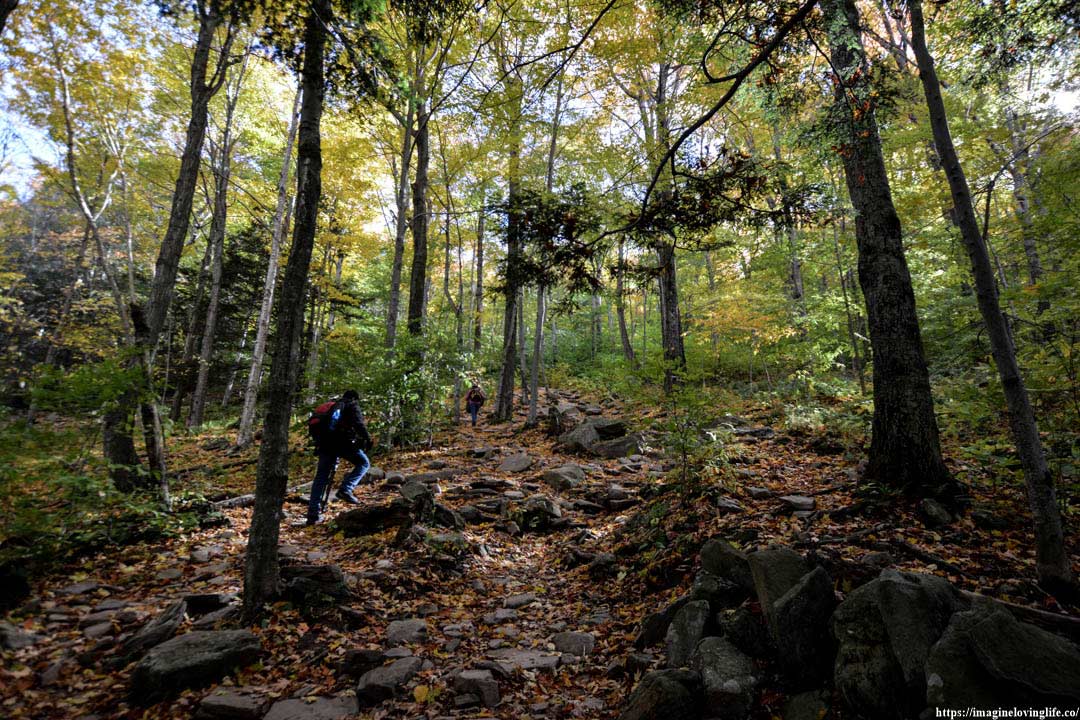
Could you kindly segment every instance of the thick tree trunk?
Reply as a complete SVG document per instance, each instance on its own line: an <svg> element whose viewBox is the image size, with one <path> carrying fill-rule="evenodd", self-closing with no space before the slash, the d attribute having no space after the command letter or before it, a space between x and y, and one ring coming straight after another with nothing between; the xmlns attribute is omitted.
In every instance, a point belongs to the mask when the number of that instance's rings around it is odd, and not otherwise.
<svg viewBox="0 0 1080 720"><path fill-rule="evenodd" d="M903 249L901 225L892 200L875 115L872 109L873 97L859 27L859 15L853 0L824 0L822 7L829 32L832 66L840 74L834 111L839 119L839 150L843 160L848 191L856 213L856 234L859 256L859 279L866 303L873 359L874 412L867 478L918 495L953 492L953 483L942 458L927 367L924 358L913 289Z"/></svg>
<svg viewBox="0 0 1080 720"><path fill-rule="evenodd" d="M289 429L292 407L292 394L300 367L300 337L303 327L304 296L317 227L322 167L320 127L324 93L324 48L331 11L329 0L313 0L305 25L302 78L303 96L299 134L296 219L289 259L278 303L277 323L267 397L268 404L257 472L256 496L245 562L243 613L247 622L255 622L261 617L265 603L277 594L279 587L278 545L282 507L288 483Z"/></svg>
<svg viewBox="0 0 1080 720"><path fill-rule="evenodd" d="M2 33L6 25L7 20L10 15L16 8L18 6L19 0L0 0L0 33Z"/></svg>
<svg viewBox="0 0 1080 720"><path fill-rule="evenodd" d="M927 47L921 0L912 0L910 7L913 45L927 102L934 139L950 188L956 220L971 262L977 302L988 336L1007 404L1011 431L1023 469L1035 525L1037 568L1040 583L1050 592L1068 590L1072 584L1071 562L1064 548L1063 531L1052 475L1047 463L1030 400L1017 360L1009 330L1000 306L993 270L986 244L979 228L968 184L954 146L933 58Z"/></svg>
<svg viewBox="0 0 1080 720"><path fill-rule="evenodd" d="M407 329L412 336L419 336L422 332L426 310L429 214L427 197L428 197L430 151L429 115L422 100L417 109L416 152L417 157L415 178L412 187L412 213L413 255L411 268L409 302L407 314Z"/></svg>
<svg viewBox="0 0 1080 720"><path fill-rule="evenodd" d="M514 398L514 376L517 365L518 304L520 293L519 267L521 250L520 243L520 222L518 205L520 189L521 120L522 98L519 79L512 75L508 79L508 96L515 98L515 107L510 111L512 129L508 157L507 179L508 195L506 276L504 289L505 305L503 327L502 359L499 384L492 418L497 422L507 422L512 418Z"/></svg>
<svg viewBox="0 0 1080 720"><path fill-rule="evenodd" d="M261 382L263 365L277 279L282 238L287 224L285 218L289 206L287 190L294 144L296 136L302 90L298 87L295 97L286 140L282 166L278 181L276 206L272 229L270 250L255 338L238 431L237 447L245 447L252 442L255 411Z"/></svg>
<svg viewBox="0 0 1080 720"><path fill-rule="evenodd" d="M392 349L396 343L398 317L400 310L400 296L406 234L409 227L409 170L413 148L413 124L415 112L415 101L410 93L405 123L402 128L403 136L399 171L395 196L396 207L394 253L392 262L391 281L386 321L386 335L385 344Z"/></svg>

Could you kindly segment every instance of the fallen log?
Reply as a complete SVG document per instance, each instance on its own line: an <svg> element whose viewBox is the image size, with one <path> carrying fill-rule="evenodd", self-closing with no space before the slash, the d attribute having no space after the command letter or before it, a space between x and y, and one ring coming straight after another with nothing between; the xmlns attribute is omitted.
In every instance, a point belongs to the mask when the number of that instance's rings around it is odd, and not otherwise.
<svg viewBox="0 0 1080 720"><path fill-rule="evenodd" d="M255 494L251 493L214 502L211 504L218 509L245 508L254 505L255 501ZM308 482L288 489L286 495L299 492L309 492L313 482Z"/></svg>
<svg viewBox="0 0 1080 720"><path fill-rule="evenodd" d="M961 594L973 602L991 602L1001 606L1007 610L1018 620L1036 625L1056 634L1067 637L1074 642L1080 643L1080 617L1060 614L1042 610L983 595L971 591L961 590Z"/></svg>

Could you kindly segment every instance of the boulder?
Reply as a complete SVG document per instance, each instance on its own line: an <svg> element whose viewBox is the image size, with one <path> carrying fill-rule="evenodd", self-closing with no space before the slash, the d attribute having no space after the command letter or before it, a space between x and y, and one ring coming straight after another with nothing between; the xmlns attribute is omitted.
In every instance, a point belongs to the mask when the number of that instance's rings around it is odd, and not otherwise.
<svg viewBox="0 0 1080 720"><path fill-rule="evenodd" d="M184 597L187 607L188 614L195 616L200 616L218 610L227 606L236 601L237 597L236 593L208 593L204 594L191 594Z"/></svg>
<svg viewBox="0 0 1080 720"><path fill-rule="evenodd" d="M509 456L503 460L498 467L498 471L506 473L519 473L529 469L534 464L535 460L526 453L518 453Z"/></svg>
<svg viewBox="0 0 1080 720"><path fill-rule="evenodd" d="M544 532L551 529L552 523L562 517L562 511L552 498L538 494L526 498L519 509L514 514L513 519L525 532Z"/></svg>
<svg viewBox="0 0 1080 720"><path fill-rule="evenodd" d="M595 645L595 637L589 633L568 631L555 634L551 639L557 651L566 654L582 657L591 653Z"/></svg>
<svg viewBox="0 0 1080 720"><path fill-rule="evenodd" d="M686 665L698 644L704 635L710 616L709 602L702 600L688 602L676 613L667 631L665 638L667 653L667 662L669 667L678 668Z"/></svg>
<svg viewBox="0 0 1080 720"><path fill-rule="evenodd" d="M589 452L593 446L600 441L600 437L596 429L593 424L591 422L580 424L559 436L557 443L561 448L571 452Z"/></svg>
<svg viewBox="0 0 1080 720"><path fill-rule="evenodd" d="M432 514L431 521L435 525L455 530L463 530L466 524L466 520L461 513L448 506L435 502Z"/></svg>
<svg viewBox="0 0 1080 720"><path fill-rule="evenodd" d="M830 633L829 620L836 606L836 602L832 579L823 568L817 567L805 576L792 588L775 602L773 610L774 625L770 629L785 671L797 688L812 688L826 680L833 660L835 646Z"/></svg>
<svg viewBox="0 0 1080 720"><path fill-rule="evenodd" d="M493 676L491 671L486 669L465 670L455 676L453 685L455 693L462 695L474 695L483 706L490 708L496 707L500 701L500 694L498 682Z"/></svg>
<svg viewBox="0 0 1080 720"><path fill-rule="evenodd" d="M194 720L260 720L266 712L269 702L266 697L234 688L220 687L211 692L202 699L194 716Z"/></svg>
<svg viewBox="0 0 1080 720"><path fill-rule="evenodd" d="M753 657L762 659L774 657L777 652L771 636L763 621L763 616L754 613L747 607L743 606L718 617L719 634L731 641L734 645L745 653Z"/></svg>
<svg viewBox="0 0 1080 720"><path fill-rule="evenodd" d="M747 556L757 598L765 614L770 631L775 625L773 608L776 601L798 583L811 568L800 554L786 547L771 547L764 550L751 553Z"/></svg>
<svg viewBox="0 0 1080 720"><path fill-rule="evenodd" d="M625 708L619 716L619 720L693 720L702 716L691 686L696 678L692 677L687 680L680 671L663 670L651 672L645 675L632 692Z"/></svg>
<svg viewBox="0 0 1080 720"><path fill-rule="evenodd" d="M746 597L747 593L743 588L730 581L702 569L696 576L690 594L690 600L706 600L714 614L724 609L740 604Z"/></svg>
<svg viewBox="0 0 1080 720"><path fill-rule="evenodd" d="M572 463L563 465L559 467L546 470L542 476L542 481L554 490L559 491L565 491L576 487L585 480L585 474L582 468L578 465Z"/></svg>
<svg viewBox="0 0 1080 720"><path fill-rule="evenodd" d="M344 695L340 697L319 697L312 700L305 698L297 698L278 701L269 710L262 720L341 720L355 716L359 710L359 704L356 697L349 695Z"/></svg>
<svg viewBox="0 0 1080 720"><path fill-rule="evenodd" d="M634 641L634 647L640 650L658 643L665 639L669 627L676 614L689 600L689 596L683 596L664 608L645 617L641 623Z"/></svg>
<svg viewBox="0 0 1080 720"><path fill-rule="evenodd" d="M920 515L925 525L929 528L934 528L948 525L952 523L953 519L951 514L942 503L932 498L925 498L920 502L919 507Z"/></svg>
<svg viewBox="0 0 1080 720"><path fill-rule="evenodd" d="M426 505L434 505L434 492L427 484L420 480L414 479L409 479L398 488L400 495L408 502L413 505L421 504Z"/></svg>
<svg viewBox="0 0 1080 720"><path fill-rule="evenodd" d="M642 449L643 441L640 434L634 433L608 440L602 440L593 444L590 449L593 454L606 459L615 459L639 453Z"/></svg>
<svg viewBox="0 0 1080 720"><path fill-rule="evenodd" d="M7 622L0 622L0 649L9 650L17 650L34 644L39 639L35 635Z"/></svg>
<svg viewBox="0 0 1080 720"><path fill-rule="evenodd" d="M733 719L746 718L749 714L758 680L754 677L752 660L725 638L710 637L701 640L690 660L690 667L700 674L707 706L713 716Z"/></svg>
<svg viewBox="0 0 1080 720"><path fill-rule="evenodd" d="M122 645L117 655L121 662L129 662L139 656L147 650L171 638L179 627L183 620L186 613L186 602L181 600L172 604L148 622Z"/></svg>
<svg viewBox="0 0 1080 720"><path fill-rule="evenodd" d="M255 662L262 651L258 638L248 630L226 630L222 631L193 631L167 641L150 649L134 668L131 680L131 696L137 703L150 704L174 696L185 689L203 686L219 680L234 669Z"/></svg>
<svg viewBox="0 0 1080 720"><path fill-rule="evenodd" d="M747 592L754 591L754 584L750 567L746 554L736 548L723 538L717 537L709 540L702 547L700 551L701 566L703 570L742 587Z"/></svg>
<svg viewBox="0 0 1080 720"><path fill-rule="evenodd" d="M1080 650L1072 643L1037 627L1017 620L1007 610L987 601L954 615L944 633L932 649L926 664L927 704L936 710L974 708L987 710L1013 706L1073 708L1080 706Z"/></svg>
<svg viewBox="0 0 1080 720"><path fill-rule="evenodd" d="M413 506L403 498L394 498L388 504L358 507L335 516L334 525L347 537L354 537L371 535L412 523L412 514Z"/></svg>
<svg viewBox="0 0 1080 720"><path fill-rule="evenodd" d="M284 587L284 595L297 605L305 606L324 605L349 597L351 593L345 581L343 573L339 566L332 564L302 564L300 565L284 565L281 569L281 577Z"/></svg>
<svg viewBox="0 0 1080 720"><path fill-rule="evenodd" d="M427 639L428 633L427 621L415 617L414 619L399 620L390 622L386 630L386 641L388 646L394 647L411 643L422 642Z"/></svg>
<svg viewBox="0 0 1080 720"><path fill-rule="evenodd" d="M354 649L347 650L338 667L340 673L352 677L359 678L369 671L378 667L387 659L384 650L364 648Z"/></svg>
<svg viewBox="0 0 1080 720"><path fill-rule="evenodd" d="M421 668L424 662L418 657L411 656L398 659L387 665L376 668L365 673L360 679L356 690L358 699L362 702L369 704L375 704L392 698Z"/></svg>
<svg viewBox="0 0 1080 720"><path fill-rule="evenodd" d="M962 607L960 596L945 579L934 576L886 569L874 580L854 590L836 610L832 618L832 633L838 644L834 673L834 682L845 703L856 712L869 717L895 719L917 716L925 706L927 693L925 667L931 649L941 636L954 612Z"/></svg>
<svg viewBox="0 0 1080 720"><path fill-rule="evenodd" d="M565 401L559 401L549 407L547 416L549 431L556 436L570 431L582 423L584 419L584 415L576 404Z"/></svg>

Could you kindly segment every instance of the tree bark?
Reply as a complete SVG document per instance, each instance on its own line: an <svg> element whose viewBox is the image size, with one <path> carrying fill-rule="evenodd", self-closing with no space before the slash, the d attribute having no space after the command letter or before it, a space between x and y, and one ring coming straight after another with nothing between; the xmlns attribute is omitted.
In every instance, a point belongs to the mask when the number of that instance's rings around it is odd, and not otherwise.
<svg viewBox="0 0 1080 720"><path fill-rule="evenodd" d="M0 33L2 33L6 25L7 20L10 15L16 8L18 6L19 0L0 0Z"/></svg>
<svg viewBox="0 0 1080 720"><path fill-rule="evenodd" d="M282 237L286 227L285 216L289 205L287 190L294 144L296 136L302 92L298 86L295 96L286 139L282 168L278 178L276 207L272 227L271 244L255 338L238 431L237 447L245 447L252 442L255 412L261 381L263 364L277 279Z"/></svg>
<svg viewBox="0 0 1080 720"><path fill-rule="evenodd" d="M1073 581L1069 556L1065 551L1061 519L1052 476L1045 456L1027 389L1021 373L1008 327L1000 306L993 270L986 244L979 229L968 183L954 146L933 58L927 47L921 0L913 0L910 4L913 46L928 107L933 136L949 184L957 223L971 262L977 302L988 336L1007 404L1011 431L1023 469L1035 526L1037 570L1040 583L1051 593L1070 589Z"/></svg>
<svg viewBox="0 0 1080 720"><path fill-rule="evenodd" d="M679 383L686 366L685 345L683 339L682 325L677 288L677 277L674 241L658 245L660 305L664 363L664 391L671 392Z"/></svg>
<svg viewBox="0 0 1080 720"><path fill-rule="evenodd" d="M630 363L632 368L637 368L637 360L627 328L625 313L625 290L624 286L625 258L624 240L619 238L616 274L616 312L624 358Z"/></svg>
<svg viewBox="0 0 1080 720"><path fill-rule="evenodd" d="M246 621L255 622L262 616L265 603L277 594L280 581L278 557L281 511L288 483L289 429L292 407L292 394L300 367L300 335L303 328L304 296L317 227L322 165L320 128L324 93L324 56L326 29L331 13L330 0L313 0L305 25L302 77L303 95L299 133L296 219L288 263L278 303L277 324L268 389L268 404L257 472L256 496L245 561L243 614Z"/></svg>
<svg viewBox="0 0 1080 720"><path fill-rule="evenodd" d="M538 423L539 393L539 380L541 361L543 354L543 344L546 310L546 287L542 284L537 287L536 300L536 316L533 353L530 376L530 388L529 403L526 427L535 427Z"/></svg>
<svg viewBox="0 0 1080 720"><path fill-rule="evenodd" d="M203 307L207 283L210 277L213 255L213 244L208 237L196 284L196 288L191 307L187 315L187 325L184 344L177 370L177 384L173 395L170 417L174 423L179 422L183 411L184 402L193 385L193 377L195 370L193 366L197 341L202 335L202 329L205 319ZM192 242L194 243L196 233L193 232Z"/></svg>
<svg viewBox="0 0 1080 720"><path fill-rule="evenodd" d="M822 7L828 29L832 67L839 73L835 111L839 121L839 151L842 156L849 194L856 213L856 235L859 257L859 280L866 303L872 351L874 408L871 445L866 477L913 494L950 494L955 488L942 457L926 361L924 357L913 290L903 248L901 225L893 203L874 111L866 57L863 49L858 13L853 0L824 0Z"/></svg>
<svg viewBox="0 0 1080 720"><path fill-rule="evenodd" d="M475 288L473 328L473 355L479 355L482 346L484 274L484 238L486 214L483 205L485 199L483 198L477 221L476 247Z"/></svg>
<svg viewBox="0 0 1080 720"><path fill-rule="evenodd" d="M198 429L202 424L219 314L223 270L229 187L231 179L231 158L234 144L232 125L248 57L246 53L234 79L235 85L226 90L225 116L221 140L216 152L217 158L213 166L214 186L214 199L209 241L213 249L211 273L211 287L199 357L197 379L188 420L188 429Z"/></svg>
<svg viewBox="0 0 1080 720"><path fill-rule="evenodd" d="M395 233L394 252L392 264L390 292L387 310L385 345L392 349L396 343L398 317L400 310L400 295L406 233L409 227L409 170L413 148L413 123L415 111L415 97L410 94L403 132L401 161L395 197L396 203Z"/></svg>
<svg viewBox="0 0 1080 720"><path fill-rule="evenodd" d="M411 268L409 302L407 314L407 329L411 335L418 336L422 334L426 309L429 217L428 212L428 195L430 152L429 115L423 100L417 106L416 154L417 158L415 179L412 185L412 214L413 255Z"/></svg>
<svg viewBox="0 0 1080 720"><path fill-rule="evenodd" d="M520 222L518 204L520 189L521 119L522 101L521 80L512 74L507 80L509 97L514 98L514 106L510 111L511 137L508 153L507 179L508 191L506 275L504 287L505 307L504 313L502 358L500 379L492 418L497 422L507 422L512 418L514 398L514 376L517 364L518 305L520 292L519 267L521 250L520 243Z"/></svg>
<svg viewBox="0 0 1080 720"><path fill-rule="evenodd" d="M197 3L198 33L190 73L191 106L190 115L168 222L156 263L147 306L147 339L152 353L163 327L172 301L179 263L188 229L208 120L208 104L224 82L234 35L232 25L228 27L226 37L220 48L218 61L214 70L207 82L209 60L217 30L226 20L220 13L216 2L201 1Z"/></svg>

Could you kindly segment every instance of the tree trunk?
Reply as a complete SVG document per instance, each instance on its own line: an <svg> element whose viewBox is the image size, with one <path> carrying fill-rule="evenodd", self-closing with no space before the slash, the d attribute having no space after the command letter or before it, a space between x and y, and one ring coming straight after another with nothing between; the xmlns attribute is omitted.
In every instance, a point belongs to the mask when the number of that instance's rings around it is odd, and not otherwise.
<svg viewBox="0 0 1080 720"><path fill-rule="evenodd" d="M539 393L539 380L541 361L543 354L543 343L546 308L546 288L542 284L537 287L536 300L536 316L533 355L531 366L529 404L526 427L535 427L538 423Z"/></svg>
<svg viewBox="0 0 1080 720"><path fill-rule="evenodd" d="M246 622L255 622L262 616L265 603L277 594L279 586L278 544L282 509L288 481L289 431L292 407L292 394L300 367L300 335L303 328L304 296L317 227L322 167L320 129L324 92L324 48L331 11L329 0L313 0L305 25L302 78L303 96L299 134L296 219L288 262L278 304L277 323L268 388L268 404L258 462L255 506L253 511L245 562L243 612Z"/></svg>
<svg viewBox="0 0 1080 720"><path fill-rule="evenodd" d="M927 102L934 139L950 188L956 220L971 262L977 302L988 336L1007 404L1011 431L1023 469L1035 525L1038 580L1051 593L1068 590L1072 584L1071 562L1064 548L1062 524L1052 476L1044 452L1027 390L1016 357L1015 351L999 301L993 270L986 244L980 232L968 184L953 143L934 61L927 47L921 0L912 0L910 7L913 45Z"/></svg>
<svg viewBox="0 0 1080 720"><path fill-rule="evenodd" d="M482 203L477 222L476 246L475 291L473 329L473 355L479 355L482 345L482 334L483 324L482 320L483 306L484 276L484 237L486 213L483 204L484 200L482 197Z"/></svg>
<svg viewBox="0 0 1080 720"><path fill-rule="evenodd" d="M326 325L327 333L332 323L333 310L329 297L321 297L316 302L316 310L306 366L307 382L305 401L309 406L316 402L318 383L320 345L323 339L324 324L322 320L323 316L327 316L329 321ZM344 253L339 251L337 255L333 284L336 288L340 283ZM328 245L323 260L323 268L320 273L325 276L327 264L331 250ZM320 291L319 296L324 295Z"/></svg>
<svg viewBox="0 0 1080 720"><path fill-rule="evenodd" d="M927 367L923 353L914 294L902 244L901 226L892 199L873 107L873 98L854 0L824 0L822 7L829 32L832 67L840 74L834 111L839 118L840 147L849 194L856 213L856 235L859 257L859 279L866 302L873 361L874 414L867 477L913 494L949 492L954 486L942 458Z"/></svg>
<svg viewBox="0 0 1080 720"><path fill-rule="evenodd" d="M180 167L172 199L169 219L156 262L147 307L147 340L152 353L164 324L172 301L179 263L188 229L208 120L208 104L224 82L234 35L231 24L220 47L217 66L207 83L208 65L217 29L226 21L218 12L216 3L198 3L199 29L190 72L191 110Z"/></svg>
<svg viewBox="0 0 1080 720"><path fill-rule="evenodd" d="M204 322L203 300L210 275L213 258L213 244L208 237L197 281L195 293L187 317L187 327L183 349L178 367L176 388L173 396L170 417L174 423L179 422L182 414L184 402L193 385L193 377L195 370L193 366L196 344L201 335Z"/></svg>
<svg viewBox="0 0 1080 720"><path fill-rule="evenodd" d="M680 379L686 367L686 360L676 280L677 275L674 242L658 245L660 304L664 367L664 390L669 393L680 383Z"/></svg>
<svg viewBox="0 0 1080 720"><path fill-rule="evenodd" d="M10 15L16 8L18 6L19 0L0 0L0 33L2 33L6 25L7 20Z"/></svg>
<svg viewBox="0 0 1080 720"><path fill-rule="evenodd" d="M250 444L252 440L256 405L261 381L263 364L277 279L282 237L285 230L285 216L289 205L287 191L290 168L297 128L302 90L298 87L295 97L286 140L283 162L277 185L277 199L272 228L271 244L251 361L238 430L237 446L242 448Z"/></svg>
<svg viewBox="0 0 1080 720"><path fill-rule="evenodd" d="M625 291L624 287L625 255L624 241L620 238L618 249L618 263L616 271L616 310L621 342L625 359L630 363L631 367L637 369L637 360L627 328L625 313Z"/></svg>
<svg viewBox="0 0 1080 720"><path fill-rule="evenodd" d="M520 226L518 200L520 189L521 120L522 98L519 79L513 76L507 78L509 96L515 98L515 106L511 111L512 135L508 152L507 184L508 188L507 247L506 274L504 292L505 302L501 372L493 415L495 422L508 422L513 414L514 376L517 364L518 304L519 300Z"/></svg>
<svg viewBox="0 0 1080 720"><path fill-rule="evenodd" d="M411 335L418 336L422 333L425 313L426 309L429 217L428 212L428 194L430 151L429 116L424 102L420 101L417 110L416 150L417 159L415 178L412 187L412 198L413 214L412 218L413 256L411 269L409 301L407 316L407 328Z"/></svg>
<svg viewBox="0 0 1080 720"><path fill-rule="evenodd" d="M397 326L400 309L400 295L406 233L409 226L409 169L413 148L413 123L415 111L415 100L410 92L405 123L402 129L403 133L401 161L395 196L396 206L394 254L392 264L390 291L387 311L385 345L392 349L396 343Z"/></svg>

